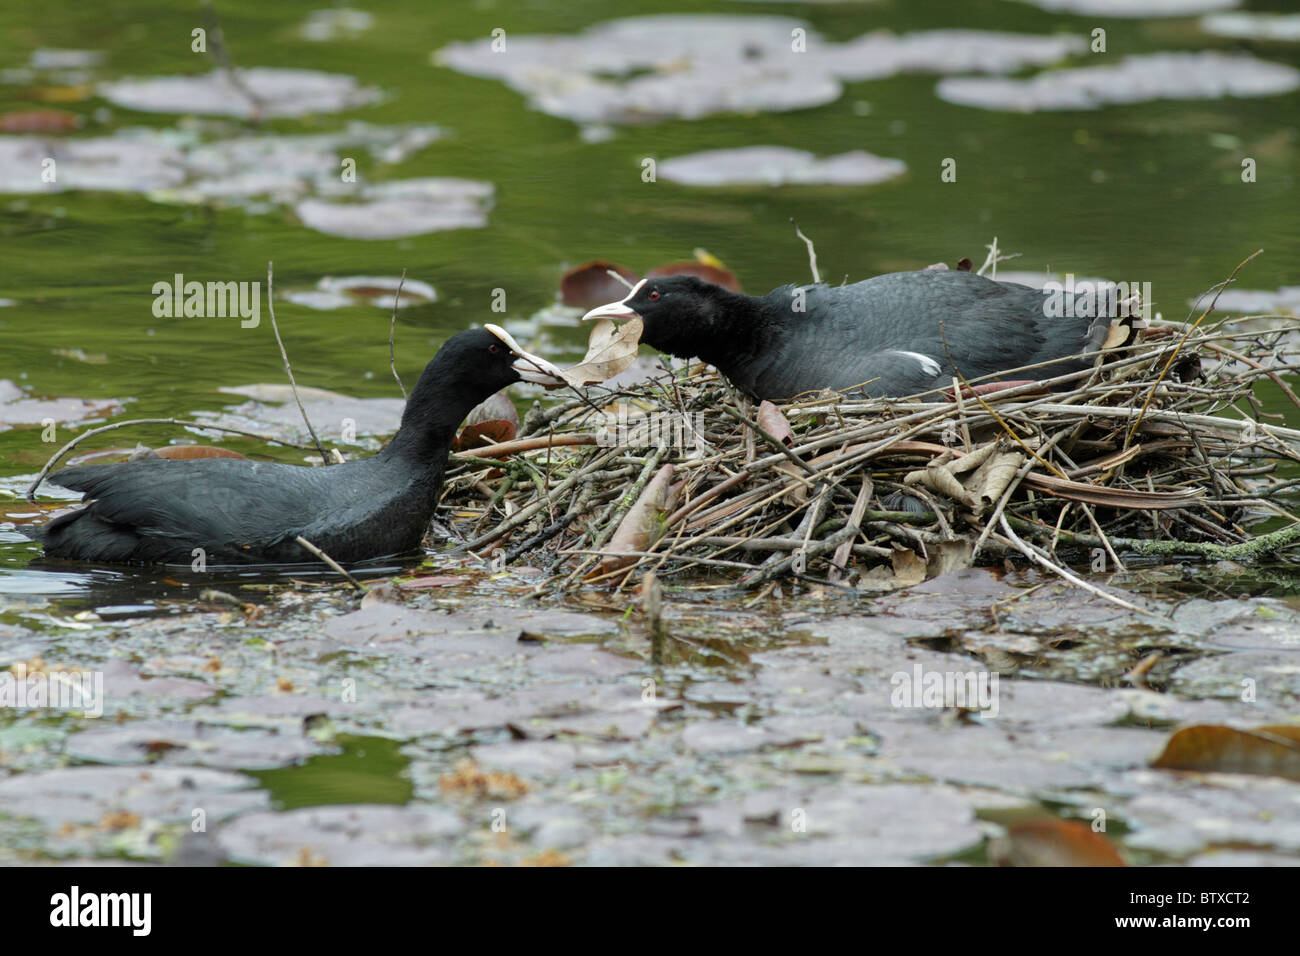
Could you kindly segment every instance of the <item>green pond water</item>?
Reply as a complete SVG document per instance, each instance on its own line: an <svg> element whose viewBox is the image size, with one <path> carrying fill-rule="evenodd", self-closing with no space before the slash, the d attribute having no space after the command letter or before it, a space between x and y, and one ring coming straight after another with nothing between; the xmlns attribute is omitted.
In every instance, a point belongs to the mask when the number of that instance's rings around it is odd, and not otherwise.
<svg viewBox="0 0 1300 956"><path fill-rule="evenodd" d="M355 109L262 123L263 132L331 132L353 119L376 125L432 123L447 134L395 164L382 164L358 152L370 181L451 175L489 182L496 188L487 226L375 241L333 237L305 228L284 205L256 214L240 208L156 202L140 194L85 192L0 197L0 300L0 373L37 397L117 398L129 417L189 416L196 409L217 410L240 399L213 394L220 386L283 381L284 371L264 308L260 327L241 330L238 319L154 317L152 286L179 273L197 280L265 282L267 260L274 260L277 289L310 289L322 275L407 275L435 285L439 300L398 314L398 367L409 384L446 336L471 324L503 319L490 309L494 289L506 289L509 319L525 318L552 302L565 267L602 257L636 270L690 257L698 246L721 258L751 293L808 277L808 255L789 224L792 217L815 241L823 278L837 282L969 256L979 264L990 239L1023 257L1006 267L1151 283L1157 310L1182 319L1193 299L1261 247L1239 284L1265 290L1297 284L1300 95L1152 102L1082 111L1019 114L951 105L935 96L936 74L920 73L846 84L842 98L817 108L614 126L607 141L585 142L578 124L533 110L505 84L430 64L432 51L503 28L511 35L576 32L603 20L651 12L797 16L825 38L843 42L878 27L899 32L954 27L1035 33L1108 31L1109 58L1165 50L1244 49L1263 59L1300 67L1300 44L1233 41L1203 34L1194 18L1128 20L1055 14L1009 0L905 0L827 4L705 2L372 2L372 28L325 43L303 40L297 28L322 2L217 0L227 45L239 66L295 67L347 74L384 91L381 102ZM23 67L37 47L103 51L92 80L203 72L211 61L190 51L190 32L205 22L194 3L53 1L0 8L0 70ZM641 180L642 159L759 144L796 147L824 156L860 148L907 163L907 175L877 185L698 188ZM362 306L326 312L277 301L276 313L299 383L365 397L396 397L388 366L388 311ZM402 762L385 744L361 742L311 767L264 775L280 806L297 806L334 774L320 801L403 802L410 790L392 781ZM26 570L40 548L0 529L0 616L39 593L75 612L93 582L119 586L116 603L156 598L159 588L112 570ZM111 107L95 96L48 103L34 83L0 82L0 113L56 107L85 117L77 136L106 136L123 127L173 128L184 117ZM53 451L35 425L0 431L0 479L34 475ZM101 437L80 449L167 442L176 429L146 427ZM582 330L559 327L550 335L572 354L581 351ZM1269 391L1264 407L1300 424L1294 408ZM941 162L957 159L958 181L941 182ZM1241 159L1258 163L1257 182L1242 183ZM1285 11L1282 2L1249 9Z"/></svg>
<svg viewBox="0 0 1300 956"><path fill-rule="evenodd" d="M277 289L308 289L323 275L408 275L436 286L438 302L401 311L398 366L409 382L451 331L502 317L490 310L494 288L507 290L508 318L525 317L551 302L564 267L601 256L639 271L707 248L733 269L750 292L807 278L807 254L788 223L793 216L815 240L823 276L833 282L971 256L978 264L991 237L1023 258L1003 267L1150 282L1156 306L1168 317L1184 317L1190 299L1224 277L1252 250L1265 249L1241 277L1244 287L1272 290L1296 280L1299 95L1144 103L1089 111L1014 113L955 106L937 99L933 73L847 84L840 100L819 108L616 126L608 142L584 143L578 124L536 112L504 84L430 65L433 50L491 34L570 33L621 15L681 12L795 16L829 40L845 41L880 27L900 33L945 26L1045 34L1107 28L1108 58L1159 50L1247 49L1263 59L1300 66L1300 45L1225 40L1201 33L1195 19L1123 20L1053 14L1005 0L953 4L915 0L856 4L376 3L372 28L325 43L303 40L298 28L317 3L264 4L223 0L218 6L230 52L240 66L299 67L347 74L383 90L382 102L346 112L266 121L263 132L330 132L355 119L373 124L434 123L448 134L397 164L383 165L358 152L368 180L452 175L490 182L497 188L487 227L376 241L330 237L301 226L284 206L256 215L239 208L157 203L137 194L86 192L0 197L0 297L16 303L0 310L0 373L36 395L126 400L129 417L180 416L233 403L212 393L217 387L284 379L269 323L243 330L235 318L155 318L153 284L181 272L187 279L265 282L266 262L275 260ZM204 72L211 61L190 50L190 31L206 22L188 3L107 3L89 17L82 3L10 4L0 14L0 68L20 68L38 47L103 51L92 79ZM906 162L907 175L876 185L695 188L641 179L641 159L757 144L792 146L824 156L858 148ZM367 397L396 395L387 366L387 312L362 306L322 313L281 301L276 309L299 383ZM105 135L129 126L173 128L183 117L111 108L93 95L67 104L39 100L40 84L0 83L0 112L53 107L79 113L87 123L75 136ZM55 448L29 425L0 432L0 475L33 474ZM168 441L174 430L147 427L99 439L79 449ZM0 569L21 568L37 551L11 539L0 546ZM551 337L577 350L582 331L561 327ZM1257 159L1257 182L1241 182L1241 157ZM957 182L941 182L941 162L958 160ZM59 354L73 349L102 360L92 364ZM1295 411L1269 394L1270 411Z"/></svg>

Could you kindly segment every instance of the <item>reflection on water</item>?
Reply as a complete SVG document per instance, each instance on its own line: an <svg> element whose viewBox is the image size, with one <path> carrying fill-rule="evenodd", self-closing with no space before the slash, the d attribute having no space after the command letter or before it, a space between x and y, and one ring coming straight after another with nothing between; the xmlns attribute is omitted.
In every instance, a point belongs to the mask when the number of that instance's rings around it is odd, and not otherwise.
<svg viewBox="0 0 1300 956"><path fill-rule="evenodd" d="M248 567L211 565L200 574L185 566L89 568L84 563L44 559L39 546L16 532L0 531L0 612L21 612L49 606L45 598L57 598L60 612L92 611L102 620L180 612L175 603L204 600L203 591L224 592L247 604L266 601L269 586L302 583L309 585L339 584L343 580L338 574L318 564ZM388 577L407 571L420 560L418 556L402 560L392 559L351 566L349 570L360 580Z"/></svg>

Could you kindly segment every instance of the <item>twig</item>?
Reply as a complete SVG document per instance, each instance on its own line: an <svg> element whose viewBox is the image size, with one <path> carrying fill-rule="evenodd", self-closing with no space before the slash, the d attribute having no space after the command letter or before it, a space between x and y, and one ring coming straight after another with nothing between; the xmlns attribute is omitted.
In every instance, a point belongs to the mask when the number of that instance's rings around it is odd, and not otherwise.
<svg viewBox="0 0 1300 956"><path fill-rule="evenodd" d="M1238 264L1226 280L1221 284L1207 308L1186 331L1170 354L1156 380L1151 386L1137 418L1128 432L1125 441L1125 447L1128 446L1142 421L1156 393L1184 345L1206 317L1213 311L1224 288L1235 279L1238 272L1248 263L1264 251L1260 248Z"/></svg>
<svg viewBox="0 0 1300 956"><path fill-rule="evenodd" d="M395 330L401 292L406 274L406 268L404 267L395 293L390 330L389 342L390 352L390 369L402 393L404 401L408 399L407 393L398 373L395 367Z"/></svg>
<svg viewBox="0 0 1300 956"><path fill-rule="evenodd" d="M1011 528L1004 513L999 520L1004 533L1013 546L1036 563L1053 572L1078 587L1119 606L1134 612L1156 617L1158 616L1092 585L1076 576L1065 568L1052 562L1036 548L1019 538Z"/></svg>
<svg viewBox="0 0 1300 956"><path fill-rule="evenodd" d="M542 437L519 439L465 450L452 456L453 460L470 459L503 459L511 455L528 451L559 446L572 446L595 445L599 443L598 436L589 434L560 434Z"/></svg>
<svg viewBox="0 0 1300 956"><path fill-rule="evenodd" d="M821 282L817 263L817 259L813 243L807 236L802 233L795 220L791 217L790 221L794 225L797 236L806 244L808 252L810 269L814 284Z"/></svg>
<svg viewBox="0 0 1300 956"><path fill-rule="evenodd" d="M268 259L268 308L273 331L283 358L285 369L289 379L293 393L303 419L316 447L320 454L324 465L330 465L330 459L314 430L310 422L298 392L288 357L279 332L274 312L273 299L273 262Z"/></svg>
<svg viewBox="0 0 1300 956"><path fill-rule="evenodd" d="M634 284L630 282L619 272L613 269L606 269L607 274L614 278L630 290L634 288Z"/></svg>
<svg viewBox="0 0 1300 956"><path fill-rule="evenodd" d="M250 122L255 125L259 124L264 112L264 102L246 83L234 65L224 41L224 32L219 18L211 0L200 0L206 14L212 56L233 87L248 100L251 108L249 118Z"/></svg>
<svg viewBox="0 0 1300 956"><path fill-rule="evenodd" d="M368 590L354 579L352 575L327 554L301 535L295 537L295 541L337 572L345 577L352 587L364 593Z"/></svg>
<svg viewBox="0 0 1300 956"><path fill-rule="evenodd" d="M848 519L848 527L859 528L867 505L873 492L873 482L869 476L864 476L863 480ZM853 546L853 540L849 539L841 544L834 553L831 563L831 569L828 576L830 581L838 582L843 573Z"/></svg>

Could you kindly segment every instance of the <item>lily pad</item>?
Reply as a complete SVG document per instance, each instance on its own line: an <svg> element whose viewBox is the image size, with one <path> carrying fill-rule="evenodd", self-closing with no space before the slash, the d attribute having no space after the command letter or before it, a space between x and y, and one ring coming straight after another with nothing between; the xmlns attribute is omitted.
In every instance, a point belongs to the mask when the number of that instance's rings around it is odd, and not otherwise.
<svg viewBox="0 0 1300 956"><path fill-rule="evenodd" d="M453 178L426 178L382 183L362 187L357 202L338 202L316 198L304 200L294 208L303 224L325 234L364 239L391 239L457 228L477 228L487 225L487 212L493 192L492 184L470 180Z"/></svg>
<svg viewBox="0 0 1300 956"><path fill-rule="evenodd" d="M343 38L351 38L370 29L374 22L374 16L366 11L341 7L312 11L298 29L303 39L315 42L326 42Z"/></svg>
<svg viewBox="0 0 1300 956"><path fill-rule="evenodd" d="M985 109L1024 112L1044 110L1088 110L1116 104L1131 104L1164 99L1183 100L1273 96L1300 89L1300 72L1291 66L1259 60L1247 55L1204 51L1141 54L1123 58L1119 63L1050 71L1025 80L996 77L954 77L941 80L935 89L939 97L948 102Z"/></svg>
<svg viewBox="0 0 1300 956"><path fill-rule="evenodd" d="M398 428L405 404L401 398L382 398L362 399L327 390L300 386L298 390L308 417L319 436L341 442L346 428L356 436L392 434ZM270 438L304 437L306 430L290 386L277 383L266 383L221 388L222 392L249 396L254 400L230 408L226 414L201 411L195 413L195 419L232 427L258 431Z"/></svg>
<svg viewBox="0 0 1300 956"><path fill-rule="evenodd" d="M1138 17L1183 17L1212 11L1229 9L1239 5L1240 0L1020 0L1048 11L1093 16Z"/></svg>
<svg viewBox="0 0 1300 956"><path fill-rule="evenodd" d="M0 431L12 425L41 425L47 418L58 424L69 424L118 413L122 410L121 404L115 399L76 399L72 398L46 399L31 398L23 389L10 380L0 378Z"/></svg>
<svg viewBox="0 0 1300 956"><path fill-rule="evenodd" d="M1300 14L1275 14L1234 12L1204 16L1200 22L1201 28L1209 33L1225 37L1285 42L1300 42Z"/></svg>
<svg viewBox="0 0 1300 956"><path fill-rule="evenodd" d="M282 813L264 812L246 814L221 829L217 837L227 856L233 861L250 865L345 866L420 866L450 863L450 841L466 832L467 827L453 811L435 807L375 805L341 805L304 808Z"/></svg>
<svg viewBox="0 0 1300 956"><path fill-rule="evenodd" d="M857 185L876 183L902 175L906 170L906 164L899 160L880 158L861 149L821 159L808 151L772 146L753 146L733 149L712 150L663 160L658 167L658 174L664 179L693 186L810 184Z"/></svg>
<svg viewBox="0 0 1300 956"><path fill-rule="evenodd" d="M222 769L264 770L290 765L328 750L308 737L285 735L250 729L237 730L191 722L155 720L134 722L81 732L68 738L66 752L75 759L116 764L200 765Z"/></svg>
<svg viewBox="0 0 1300 956"><path fill-rule="evenodd" d="M526 95L534 109L585 124L652 122L669 118L693 119L722 112L784 111L823 105L841 97L842 82L891 76L901 72L1015 71L1029 65L1044 65L1086 48L1081 37L1021 35L980 31L934 31L897 36L882 30L842 44L828 41L798 19L778 17L673 14L619 19L595 25L576 35L509 35L505 53L494 51L492 38L452 44L435 53L435 62L470 75L495 78ZM802 30L802 49L791 41Z"/></svg>
<svg viewBox="0 0 1300 956"><path fill-rule="evenodd" d="M118 136L65 140L54 143L38 137L0 136L0 193L54 193L72 190L99 190L144 193L150 190L177 186L184 181L180 151L173 146ZM48 182L43 175L51 158L55 163L55 179Z"/></svg>
<svg viewBox="0 0 1300 956"><path fill-rule="evenodd" d="M74 767L16 775L0 781L0 805L8 815L35 818L50 826L97 823L108 813L130 812L143 819L190 823L196 808L202 808L213 821L247 810L266 807L270 801L267 792L256 789L256 780L246 775L204 768L154 767L146 769L129 767Z"/></svg>
<svg viewBox="0 0 1300 956"><path fill-rule="evenodd" d="M240 83L256 97L257 105L252 104L241 85L236 85L224 70L197 75L130 78L100 84L100 94L115 105L144 112L233 116L243 118L259 115L263 118L299 117L314 113L338 112L370 104L380 99L380 92L372 87L362 87L353 77L310 70L256 67L238 70Z"/></svg>
<svg viewBox="0 0 1300 956"><path fill-rule="evenodd" d="M437 302L437 293L432 286L419 280L369 276L327 277L320 278L314 290L291 291L283 294L283 298L295 304L324 311L364 304L391 311L400 284L401 294L395 303L398 309Z"/></svg>
<svg viewBox="0 0 1300 956"><path fill-rule="evenodd" d="M597 260L582 264L567 271L561 279L560 294L563 305L588 309L623 298L638 279L637 275L626 269L604 260ZM626 284L608 274L613 271L625 278Z"/></svg>

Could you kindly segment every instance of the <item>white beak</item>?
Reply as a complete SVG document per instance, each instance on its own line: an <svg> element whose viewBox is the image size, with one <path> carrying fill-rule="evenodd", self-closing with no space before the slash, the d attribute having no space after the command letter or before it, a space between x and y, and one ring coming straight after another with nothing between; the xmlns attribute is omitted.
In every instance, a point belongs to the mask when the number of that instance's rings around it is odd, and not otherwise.
<svg viewBox="0 0 1300 956"><path fill-rule="evenodd" d="M582 318L583 321L605 318L610 319L631 319L639 314L625 304L636 296L647 280L643 279L635 284L626 297L621 301L607 304L595 308L586 313Z"/></svg>
<svg viewBox="0 0 1300 956"><path fill-rule="evenodd" d="M524 350L508 332L499 326L488 323L485 328L504 343L517 358L511 365L520 376L522 380L550 387L566 385L562 372L554 365L545 359Z"/></svg>

